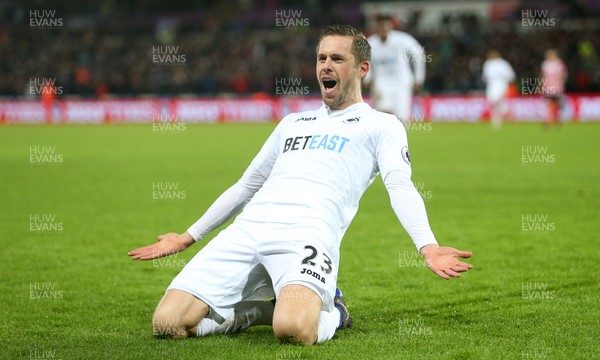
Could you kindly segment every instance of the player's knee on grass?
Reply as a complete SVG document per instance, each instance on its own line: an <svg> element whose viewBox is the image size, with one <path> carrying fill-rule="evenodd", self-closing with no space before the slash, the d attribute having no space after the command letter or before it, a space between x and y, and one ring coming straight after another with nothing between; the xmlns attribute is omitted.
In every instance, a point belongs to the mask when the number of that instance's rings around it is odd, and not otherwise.
<svg viewBox="0 0 600 360"><path fill-rule="evenodd" d="M318 335L318 326L322 303L320 298L313 290L301 285L288 285L282 289L278 296L273 316L273 330L275 335L280 341L298 343L306 345L311 345L316 343Z"/></svg>
<svg viewBox="0 0 600 360"><path fill-rule="evenodd" d="M273 319L273 330L276 337L281 341L287 343L297 343L307 345L312 345L316 343L318 334L317 327L307 321L299 317L291 316L287 317L279 316Z"/></svg>
<svg viewBox="0 0 600 360"><path fill-rule="evenodd" d="M205 317L208 312L208 306L203 302L190 294L176 290L167 292L157 307L153 316L152 324L153 330L153 335L157 338L182 338L196 336L196 329L201 319Z"/></svg>

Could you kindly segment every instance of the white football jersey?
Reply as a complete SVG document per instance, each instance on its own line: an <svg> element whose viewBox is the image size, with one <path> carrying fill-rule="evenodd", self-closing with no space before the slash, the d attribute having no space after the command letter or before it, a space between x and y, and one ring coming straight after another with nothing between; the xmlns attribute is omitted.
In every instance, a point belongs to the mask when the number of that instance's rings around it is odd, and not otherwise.
<svg viewBox="0 0 600 360"><path fill-rule="evenodd" d="M484 62L483 67L483 79L487 84L492 86L497 83L502 84L507 84L511 82L515 79L515 74L513 69L507 61L501 58L494 59L489 59Z"/></svg>
<svg viewBox="0 0 600 360"><path fill-rule="evenodd" d="M371 61L372 67L367 79L367 81L373 81L375 87L380 86L404 84L412 86L414 82L422 84L425 78L425 71L426 57L423 49L416 39L409 34L401 31L390 30L384 43L376 33L367 39L372 48L371 55Z"/></svg>
<svg viewBox="0 0 600 360"><path fill-rule="evenodd" d="M335 239L338 243L326 245L339 248L339 243L358 209L359 200L379 172L384 177L392 171L398 171L410 179L411 172L406 132L401 122L394 116L376 111L362 101L343 110L331 111L325 104L317 110L290 114L284 117L250 165L265 177L266 181L245 207L238 219L257 222L301 223L319 230L324 238Z"/></svg>

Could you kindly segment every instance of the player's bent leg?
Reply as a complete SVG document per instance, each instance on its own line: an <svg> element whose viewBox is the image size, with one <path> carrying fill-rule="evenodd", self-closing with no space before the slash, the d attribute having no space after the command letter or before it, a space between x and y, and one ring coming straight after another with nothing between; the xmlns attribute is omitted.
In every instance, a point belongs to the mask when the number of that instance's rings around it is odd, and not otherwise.
<svg viewBox="0 0 600 360"><path fill-rule="evenodd" d="M242 331L252 326L261 325L272 325L275 300L264 300L262 301L244 301L239 303L235 306L234 311L224 322L219 323L212 319L208 318L202 319L197 328L196 336L204 336L212 334L230 334Z"/></svg>
<svg viewBox="0 0 600 360"><path fill-rule="evenodd" d="M153 328L153 335L158 338L183 338L196 336L197 327L200 321L207 315L209 310L208 305L191 294L180 290L171 289L167 291L158 305L155 311L152 322Z"/></svg>
<svg viewBox="0 0 600 360"><path fill-rule="evenodd" d="M317 341L319 320L323 304L321 298L312 290L306 286L294 284L290 284L283 287L278 295L273 316L273 330L276 337L283 342L293 342L308 345L314 345Z"/></svg>

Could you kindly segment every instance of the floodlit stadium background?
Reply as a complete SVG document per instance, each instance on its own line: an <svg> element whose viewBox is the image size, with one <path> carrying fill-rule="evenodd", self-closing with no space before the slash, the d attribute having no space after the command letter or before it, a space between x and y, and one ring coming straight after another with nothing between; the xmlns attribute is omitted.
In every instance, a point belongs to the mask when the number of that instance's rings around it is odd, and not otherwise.
<svg viewBox="0 0 600 360"><path fill-rule="evenodd" d="M600 136L599 3L593 0L415 1L368 3L353 1L251 1L4 0L0 2L0 242L3 278L0 284L0 316L3 326L0 359L597 359L600 319L598 315L600 246L598 140ZM425 48L427 75L423 90L414 97L412 121L407 124L413 182L425 203L432 228L440 244L473 251L473 268L459 279L444 281L430 272L389 205L389 196L380 178L374 182L360 201L360 210L342 241L339 282L354 318L354 328L337 334L333 340L313 348L279 344L268 326L257 326L238 334L180 341L157 340L152 337L152 314L170 281L216 233L184 252L145 262L131 261L127 252L154 242L160 233L185 231L223 191L236 182L284 113L321 106L314 72L316 36L329 23L349 23L370 35L375 13L391 12L400 28L413 34ZM490 47L499 48L518 76L505 125L495 130L488 122L481 72L481 62ZM537 79L545 48L557 47L568 68L567 94L559 126L542 126L548 115L547 102L529 85Z"/></svg>
<svg viewBox="0 0 600 360"><path fill-rule="evenodd" d="M375 15L382 12L393 15L399 28L414 35L423 47L426 59L426 80L423 90L413 99L413 121L479 121L489 116L482 93L481 66L488 48L498 48L516 71L515 93L509 100L509 119L517 121L542 121L548 117L548 106L535 90L544 51L551 47L557 48L568 67L567 93L561 115L562 121L599 121L600 114L600 72L598 64L600 3L592 0L564 1L412 1L365 3L350 1L274 1L200 2L179 0L166 2L152 1L131 2L97 1L75 2L68 1L28 2L11 1L0 3L0 76L0 123L82 123L176 121L188 123L227 121L269 121L279 119L288 112L319 106L318 91L314 69L316 37L327 23L348 23L369 34L373 33Z"/></svg>

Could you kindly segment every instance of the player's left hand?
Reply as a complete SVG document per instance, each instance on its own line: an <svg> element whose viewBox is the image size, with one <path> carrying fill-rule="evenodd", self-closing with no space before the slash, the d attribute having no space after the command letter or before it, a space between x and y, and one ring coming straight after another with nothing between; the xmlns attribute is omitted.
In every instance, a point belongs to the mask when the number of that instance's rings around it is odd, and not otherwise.
<svg viewBox="0 0 600 360"><path fill-rule="evenodd" d="M459 260L458 258L470 258L472 254L471 252L458 250L454 248L445 246L439 246L435 244L429 244L420 249L421 254L425 257L426 264L430 270L439 276L445 279L449 279L452 277L460 278L461 273L473 268L473 265Z"/></svg>
<svg viewBox="0 0 600 360"><path fill-rule="evenodd" d="M168 233L158 236L158 242L153 244L132 250L127 254L134 260L149 260L175 254L186 249L195 242L189 233L186 232L180 235L176 233Z"/></svg>

